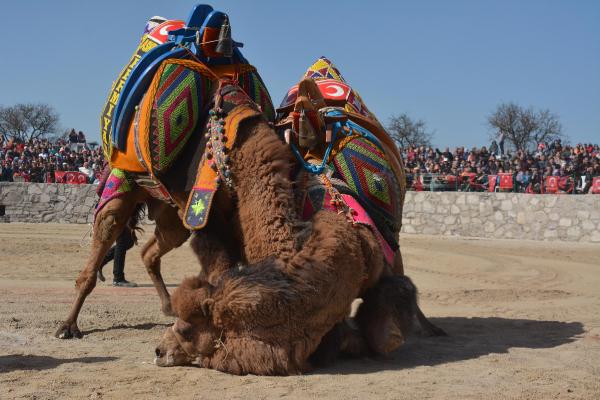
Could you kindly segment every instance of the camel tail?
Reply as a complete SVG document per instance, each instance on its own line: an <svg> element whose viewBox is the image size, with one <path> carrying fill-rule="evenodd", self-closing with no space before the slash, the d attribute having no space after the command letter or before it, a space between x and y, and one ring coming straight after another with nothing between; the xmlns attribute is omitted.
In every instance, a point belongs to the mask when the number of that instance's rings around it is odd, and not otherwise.
<svg viewBox="0 0 600 400"><path fill-rule="evenodd" d="M139 225L145 217L145 205L142 203L137 204L135 209L127 224L127 227L130 231L135 244L137 245L138 241L137 235L143 233L144 230Z"/></svg>

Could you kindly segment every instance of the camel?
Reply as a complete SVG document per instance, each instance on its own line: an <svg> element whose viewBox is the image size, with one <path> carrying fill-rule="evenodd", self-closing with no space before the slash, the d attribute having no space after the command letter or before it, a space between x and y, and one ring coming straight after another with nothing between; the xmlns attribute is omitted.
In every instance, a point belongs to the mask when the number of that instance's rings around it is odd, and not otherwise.
<svg viewBox="0 0 600 400"><path fill-rule="evenodd" d="M162 256L183 244L190 237L190 228L182 221L187 207L187 203L207 141L201 136L202 126L208 116L208 109L214 93L214 86L220 78L237 80L242 88L252 94L264 114L272 116L274 112L270 96L256 69L247 63L238 48L241 44L232 40L228 16L207 5L195 5L186 22L170 20L158 25L153 24L148 32L144 34L132 60L138 60L138 64L128 64L114 82L101 118L103 145L106 157L121 174L130 174L124 179L129 189L105 201L95 214L91 247L87 261L76 280L76 296L68 316L58 329L55 336L62 339L79 338L83 336L77 324L77 319L86 298L95 289L97 272L104 256L123 229L131 229L128 222L136 213L142 203L146 205L149 218L157 223L153 235L142 248L142 260L160 298L162 313L173 316L170 297L160 273ZM147 136L138 137L140 114L138 108L144 104L150 108L157 103L147 95L151 88L147 88L145 97L149 102L140 101L135 107L123 107L123 113L135 114L135 118L119 120L116 111L120 103L140 99L144 87L154 83L168 65L187 71L187 79L192 78L193 84L185 84L184 91L193 91L196 96L187 94L188 105L196 108L190 121L192 129L179 135L176 148L171 155L178 158L171 163L169 171L158 171L155 165L145 165L137 152L141 146L147 150L151 145L148 138L156 132L155 126L146 130ZM130 127L125 139L126 149L113 149L113 140L120 143L121 137L111 137L111 123ZM178 109L173 114L176 122L192 114L190 109ZM132 178L141 177L152 183L144 187ZM184 28L169 32L170 40L165 33L166 28L184 25ZM203 42L198 43L196 37L202 37ZM215 221L219 216L213 215Z"/></svg>
<svg viewBox="0 0 600 400"><path fill-rule="evenodd" d="M416 290L407 277L394 277L383 256L379 241L368 226L349 224L345 215L321 210L308 225L296 214L294 194L289 173L294 162L290 149L262 119L244 122L251 134L241 137L230 153L232 176L236 179L231 196L237 198L237 212L226 226L232 231L223 236L223 224L211 222L193 237L192 246L203 268L202 276L186 279L173 295L173 307L178 317L174 325L168 328L156 351L156 365L163 366L195 364L234 374L284 375L301 373L311 369L309 358L318 349L323 337L348 315L350 305L356 297L362 296L366 302L356 319L363 329L361 335L370 349L383 353L387 347L392 322L407 328L416 314ZM343 347L339 342L332 346Z"/></svg>
<svg viewBox="0 0 600 400"><path fill-rule="evenodd" d="M242 142L231 153L233 176L237 177L234 196L238 201L241 238L259 239L242 241L242 262L251 262L240 269L232 268L239 256L217 235L213 235L209 227L196 235L192 244L201 264L208 267L204 276L187 279L174 295L173 300L178 319L165 333L156 351L156 365L163 366L194 364L235 374L267 374L283 375L304 372L310 368L309 360L330 359L340 351L362 355L366 349L374 353L384 354L396 348L390 337L393 328L400 328L402 336L406 333L414 317L424 320L423 329L431 329L433 334L444 334L428 322L416 304L416 290L404 273L399 251L386 263L375 232L364 226L348 227L347 215L319 211L314 217L314 224L304 244L299 246L303 234L294 235L294 228L300 225L298 216L293 214L294 202L289 175L289 149L283 146L274 133L264 129ZM341 323L352 299L360 295L365 301L355 318L359 326L359 334L348 332ZM304 94L319 92L315 85L309 80L301 82L299 98ZM310 132L305 129L304 142L311 142ZM318 103L314 98L301 100L310 105Z"/></svg>
<svg viewBox="0 0 600 400"><path fill-rule="evenodd" d="M169 194L177 207L173 207L142 190L134 190L108 202L97 214L94 225L94 233L91 252L85 267L80 273L76 281L77 296L68 316L55 335L61 338L83 337L77 323L77 318L85 299L95 287L98 267L104 255L126 224L126 222L135 211L137 204L146 203L150 218L156 221L155 233L142 249L143 261L161 300L161 309L167 315L174 315L169 295L160 274L160 258L169 251L183 244L188 238L190 234L181 221L182 216L189 193L184 190L171 190ZM215 196L215 204L220 204L211 213L208 227L204 230L196 233L192 245L198 248L208 245L218 247L220 242L229 243L232 250L225 261L220 259L219 252L206 251L199 257L202 265L211 266L206 278L211 283L234 264L230 261L255 263L275 253L283 260L290 256L291 247L284 249L277 246L280 242L277 237L268 236L262 241L248 240L259 232L257 226L264 228L268 231L282 224L291 229L301 230L306 227L297 221L290 224L283 224L284 220L276 220L273 226L257 225L244 231L241 220L246 222L245 226L249 228L258 216L251 207L244 212L233 207L226 190L219 190ZM192 179L200 161L198 155L205 148L206 140L194 138L177 163L178 169L184 169L182 176L188 184ZM243 137L250 135L256 127L241 123L239 135ZM402 272L401 258L398 252L394 262L396 270ZM417 314L422 326L427 327L428 322L417 307ZM274 197L273 204L281 200ZM263 193L253 193L259 197ZM430 328L430 333L438 333ZM247 162L248 158L240 161ZM221 267L214 267L220 263Z"/></svg>

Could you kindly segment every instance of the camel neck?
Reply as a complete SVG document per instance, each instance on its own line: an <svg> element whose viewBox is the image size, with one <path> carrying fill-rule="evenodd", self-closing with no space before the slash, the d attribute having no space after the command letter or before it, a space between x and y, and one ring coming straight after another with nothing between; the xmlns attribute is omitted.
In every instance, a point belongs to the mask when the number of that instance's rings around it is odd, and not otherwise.
<svg viewBox="0 0 600 400"><path fill-rule="evenodd" d="M293 254L295 239L293 226L297 219L291 182L289 178L289 174L292 157L290 151L266 122L259 120L245 124L246 132L242 132L245 136L237 149L232 152L232 169L238 201L239 218L245 257L249 263L256 262L274 255L285 261Z"/></svg>

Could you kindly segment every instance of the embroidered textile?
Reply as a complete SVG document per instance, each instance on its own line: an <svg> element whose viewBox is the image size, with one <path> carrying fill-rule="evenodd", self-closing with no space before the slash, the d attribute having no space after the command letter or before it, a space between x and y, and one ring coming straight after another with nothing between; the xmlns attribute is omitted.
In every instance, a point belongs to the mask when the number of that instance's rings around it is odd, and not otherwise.
<svg viewBox="0 0 600 400"><path fill-rule="evenodd" d="M119 169L113 168L107 180L96 208L94 216L111 200L121 196L131 191L135 188L135 183L131 175L124 171Z"/></svg>

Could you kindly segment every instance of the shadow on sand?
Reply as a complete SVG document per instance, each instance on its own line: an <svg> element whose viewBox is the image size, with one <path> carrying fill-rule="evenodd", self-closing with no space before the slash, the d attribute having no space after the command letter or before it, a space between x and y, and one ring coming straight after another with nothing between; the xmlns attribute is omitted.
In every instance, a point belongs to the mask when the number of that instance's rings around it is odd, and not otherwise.
<svg viewBox="0 0 600 400"><path fill-rule="evenodd" d="M149 330L155 328L155 327L164 328L168 327L172 325L172 323L143 323L141 324L132 325L126 324L122 324L114 325L110 327L93 329L86 331L82 331L84 336L90 334L110 331L123 329L128 330Z"/></svg>
<svg viewBox="0 0 600 400"><path fill-rule="evenodd" d="M330 373L341 374L370 373L385 370L405 369L421 366L431 366L465 360L473 359L491 354L499 354L506 353L512 348L546 349L555 347L575 341L584 331L583 324L578 322L543 321L521 319L509 319L493 317L483 318L445 317L441 318L430 318L431 322L445 330L450 336L429 338L419 337L412 337L388 359L353 359L339 360L330 367L314 370L316 374Z"/></svg>
<svg viewBox="0 0 600 400"><path fill-rule="evenodd" d="M65 359L56 358L48 356L30 355L2 355L0 358L0 373L5 373L18 370L42 370L54 368L66 363L82 363L86 364L113 361L117 359L117 357L84 357Z"/></svg>
<svg viewBox="0 0 600 400"><path fill-rule="evenodd" d="M139 288L154 288L154 285L150 283L140 283L136 285ZM169 284L165 283L165 287L170 288L175 288L179 287L179 284L175 283L171 283ZM124 287L123 289L125 289Z"/></svg>

